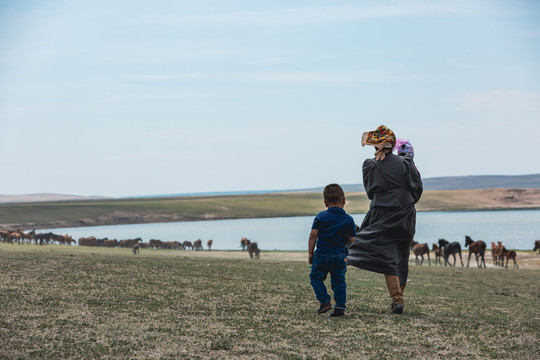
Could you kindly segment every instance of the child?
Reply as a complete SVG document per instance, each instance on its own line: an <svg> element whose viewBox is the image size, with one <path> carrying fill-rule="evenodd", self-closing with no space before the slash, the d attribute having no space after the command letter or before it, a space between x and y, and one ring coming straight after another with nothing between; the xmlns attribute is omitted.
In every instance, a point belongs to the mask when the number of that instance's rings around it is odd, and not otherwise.
<svg viewBox="0 0 540 360"><path fill-rule="evenodd" d="M408 139L404 139L398 138L396 140L396 144L394 148L396 151L398 155L403 156L410 155L414 160L414 149L412 145Z"/></svg>
<svg viewBox="0 0 540 360"><path fill-rule="evenodd" d="M310 275L311 284L320 303L318 314L325 313L331 309L330 299L324 282L329 272L331 276L331 285L334 293L335 307L331 317L344 316L346 297L346 287L345 278L348 250L347 245L355 240L356 232L354 219L343 210L345 203L345 197L343 189L337 184L331 184L326 186L323 193L325 205L328 209L319 213L314 220L309 238L308 249L309 255L308 260L312 267ZM315 245L317 249L314 253Z"/></svg>

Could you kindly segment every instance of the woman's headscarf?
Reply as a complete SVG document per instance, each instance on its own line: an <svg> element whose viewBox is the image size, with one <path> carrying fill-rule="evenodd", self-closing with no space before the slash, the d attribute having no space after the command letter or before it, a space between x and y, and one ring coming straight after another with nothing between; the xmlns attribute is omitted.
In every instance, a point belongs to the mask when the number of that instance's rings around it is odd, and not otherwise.
<svg viewBox="0 0 540 360"><path fill-rule="evenodd" d="M405 155L409 154L413 159L414 157L414 149L412 145L408 139L402 139L398 138L396 141L396 144L394 148L396 151L398 155Z"/></svg>
<svg viewBox="0 0 540 360"><path fill-rule="evenodd" d="M386 149L393 149L396 144L396 137L393 131L387 127L381 124L375 131L368 132L364 132L362 136L362 146L369 145L378 147L375 153L376 160L383 161L386 153Z"/></svg>

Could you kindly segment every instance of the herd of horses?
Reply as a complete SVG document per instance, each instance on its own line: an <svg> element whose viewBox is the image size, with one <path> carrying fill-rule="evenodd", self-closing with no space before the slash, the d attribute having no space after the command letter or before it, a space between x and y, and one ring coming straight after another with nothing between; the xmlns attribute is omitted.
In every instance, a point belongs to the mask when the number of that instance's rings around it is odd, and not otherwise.
<svg viewBox="0 0 540 360"><path fill-rule="evenodd" d="M159 249L182 250L193 250L198 251L203 250L203 244L201 239L198 239L193 242L189 241L180 242L178 241L163 241L156 239L151 239L147 242L143 242L141 238L122 240L119 241L115 239L98 239L92 236L87 238L80 238L78 242L79 246L113 247L128 248L132 248L134 253L135 254L139 253L141 249ZM213 244L213 240L209 239L206 244L210 251Z"/></svg>
<svg viewBox="0 0 540 360"><path fill-rule="evenodd" d="M20 230L11 231L13 230L0 230L0 241L3 242L13 244L15 243L20 244L31 243L33 242L37 245L55 244L66 245L71 245L77 242L69 235L61 235L55 234L51 232L45 233L37 233L33 230L29 232L25 232Z"/></svg>
<svg viewBox="0 0 540 360"><path fill-rule="evenodd" d="M193 242L189 241L180 242L176 241L164 241L152 239L148 242L143 242L141 238L121 240L91 237L82 237L78 239L78 245L83 246L132 248L135 255L143 248L182 250L193 250L198 251L203 250L202 240L198 239ZM29 232L18 230L0 230L0 241L12 244L28 244L45 245L50 244L69 245L77 243L70 235L59 235L51 232L45 233L37 233L33 230ZM439 239L438 244L432 243L432 250L435 255L435 265L442 264L443 258L445 266L455 266L458 254L462 267L464 266L461 252L462 248L460 242L449 242L444 239ZM516 259L516 252L512 250L507 250L499 240L498 243L491 242L491 251L494 265L508 268L508 261L513 260L513 268L519 268ZM483 240L474 241L468 234L465 238L465 247L470 249L466 267L469 267L471 257L474 253L478 268L486 267L485 258L486 244ZM425 243L421 244L413 241L411 247L414 254L416 265L423 265L424 255L427 255L429 265L431 265L429 245ZM242 251L247 250L251 259L260 259L260 250L256 242L253 242L245 237L241 237L240 244ZM533 251L540 251L540 240L535 240ZM206 244L210 251L214 240L210 239ZM450 256L453 256L453 264L450 263Z"/></svg>
<svg viewBox="0 0 540 360"><path fill-rule="evenodd" d="M29 232L18 230L13 231L9 230L0 230L0 241L12 244L29 244L34 243L37 245L43 245L54 244L65 245L78 244L80 246L103 247L116 248L114 247L127 248L132 248L137 247L137 250L144 248L169 249L180 250L194 250L196 251L203 250L202 240L198 239L193 242L189 241L185 241L181 243L177 241L163 241L156 239L152 239L148 242L143 242L141 238L120 240L104 238L100 239L93 236L89 237L81 237L77 241L69 235L59 235L51 232L45 233L37 233L33 230ZM210 239L206 244L210 251L214 240Z"/></svg>
<svg viewBox="0 0 540 360"><path fill-rule="evenodd" d="M435 255L435 265L441 264L444 258L444 266L456 266L456 255L458 255L462 266L464 266L461 251L461 244L458 242L449 242L444 239L439 239L437 244L432 244L432 250ZM491 242L491 251L494 265L508 268L509 261L513 260L513 268L519 268L516 259L517 255L515 251L511 250L507 250L505 246L503 246L501 240L496 243ZM465 238L465 247L470 249L467 263L467 267L469 267L471 256L475 254L476 263L479 268L486 267L485 258L485 254L487 246L483 240L474 241L468 234ZM411 247L415 257L415 265L422 265L424 260L424 255L427 255L429 265L431 265L430 256L430 250L427 243L420 244L414 241ZM540 255L540 240L536 240L533 251L539 250ZM450 256L453 256L453 264L450 263Z"/></svg>
<svg viewBox="0 0 540 360"><path fill-rule="evenodd" d="M27 232L19 230L0 230L0 241L12 244L30 244L43 245L54 244L65 245L78 244L80 246L99 247L116 248L131 248L134 254L139 254L141 249L151 248L156 249L187 250L193 250L198 251L203 250L203 243L200 238L192 242L188 241L181 242L177 241L163 241L156 239L152 239L147 242L143 242L142 238L128 239L122 240L103 238L100 239L93 236L79 238L77 242L69 235L59 235L51 232L45 233L38 233L34 230ZM247 250L251 259L255 258L260 260L260 250L257 243L250 240L245 237L241 237L240 244L243 250ZM211 250L214 241L210 238L206 243L208 250Z"/></svg>

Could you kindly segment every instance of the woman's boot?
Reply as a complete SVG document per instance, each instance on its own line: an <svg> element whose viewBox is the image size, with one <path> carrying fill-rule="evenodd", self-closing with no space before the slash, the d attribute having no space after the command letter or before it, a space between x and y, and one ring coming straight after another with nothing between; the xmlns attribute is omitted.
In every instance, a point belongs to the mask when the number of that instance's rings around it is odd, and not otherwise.
<svg viewBox="0 0 540 360"><path fill-rule="evenodd" d="M403 306L404 301L403 296L403 291L400 285L398 276L394 275L386 275L385 273L385 278L388 290L390 295L392 299L391 313L398 314L402 314L404 305Z"/></svg>

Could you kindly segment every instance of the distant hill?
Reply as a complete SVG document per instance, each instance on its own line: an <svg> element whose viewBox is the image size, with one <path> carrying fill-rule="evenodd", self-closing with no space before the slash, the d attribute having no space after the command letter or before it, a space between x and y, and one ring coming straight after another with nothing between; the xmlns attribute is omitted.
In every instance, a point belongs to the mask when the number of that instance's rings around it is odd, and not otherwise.
<svg viewBox="0 0 540 360"><path fill-rule="evenodd" d="M529 175L518 175L512 176L492 175L470 176L444 177L429 178L423 179L424 189L429 190L451 190L474 189L513 188L521 189L530 188L540 188L540 174L531 174Z"/></svg>
<svg viewBox="0 0 540 360"><path fill-rule="evenodd" d="M540 188L540 174L531 174L529 175L511 175L507 176L501 175L484 175L472 176L441 177L427 178L423 179L424 190L454 190L477 189L487 189L502 188L515 189ZM363 184L344 184L342 186L346 192L360 192L364 191ZM324 189L322 187L300 190L290 190L292 191L319 192Z"/></svg>
<svg viewBox="0 0 540 360"><path fill-rule="evenodd" d="M441 177L427 178L423 179L424 190L456 190L479 189L493 189L497 188L510 189L531 189L540 188L540 174L531 174L527 175L490 175ZM132 196L127 198L153 198L176 197L209 196L240 195L255 195L281 193L307 193L322 192L323 187L317 187L315 188L279 190L207 192ZM111 199L111 197L95 196L84 196L61 194L46 194L12 195L4 195L0 194L0 203L48 202L53 201L92 200ZM363 184L341 184L346 192L364 192Z"/></svg>
<svg viewBox="0 0 540 360"><path fill-rule="evenodd" d="M45 193L41 194L15 195L6 195L0 194L0 203L17 203L40 202L60 201L81 200L91 200L108 199L107 197L99 196L83 196L63 194L56 194Z"/></svg>
<svg viewBox="0 0 540 360"><path fill-rule="evenodd" d="M424 190L455 190L478 189L509 188L507 189L527 189L540 188L540 174L531 174L529 175L490 175L443 177L427 178L423 179ZM191 196L212 196L235 195L254 195L278 193L305 193L322 192L323 187L316 187L314 188L298 189L276 190L244 191L205 192L193 193L170 194L137 196L132 197L134 198L180 197ZM341 184L345 192L364 192L363 184Z"/></svg>

